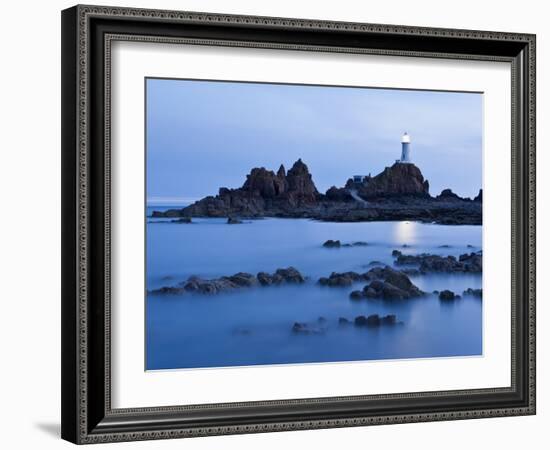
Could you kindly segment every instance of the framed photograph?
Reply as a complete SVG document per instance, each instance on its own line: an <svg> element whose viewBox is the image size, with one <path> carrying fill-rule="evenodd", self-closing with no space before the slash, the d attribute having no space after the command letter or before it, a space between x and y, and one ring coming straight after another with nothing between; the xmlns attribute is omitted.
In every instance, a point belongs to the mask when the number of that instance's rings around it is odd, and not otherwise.
<svg viewBox="0 0 550 450"><path fill-rule="evenodd" d="M535 35L91 6L76 6L62 12L62 258L62 437L78 444L535 414Z"/></svg>

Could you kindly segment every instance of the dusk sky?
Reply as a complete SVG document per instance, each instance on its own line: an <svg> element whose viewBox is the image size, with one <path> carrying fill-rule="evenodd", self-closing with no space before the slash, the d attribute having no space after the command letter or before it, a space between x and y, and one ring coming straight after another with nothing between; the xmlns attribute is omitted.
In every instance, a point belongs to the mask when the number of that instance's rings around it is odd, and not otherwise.
<svg viewBox="0 0 550 450"><path fill-rule="evenodd" d="M276 171L281 163L288 170L299 157L308 165L318 190L324 192L333 185L340 187L353 175L377 174L400 157L402 133L407 131L411 137L411 158L429 181L431 195L438 195L443 188L450 188L461 196L474 197L482 185L482 94L423 91L221 82L147 79L147 203L170 205L193 201L208 195L216 195L220 187L236 188L242 186L251 168L261 166Z"/></svg>

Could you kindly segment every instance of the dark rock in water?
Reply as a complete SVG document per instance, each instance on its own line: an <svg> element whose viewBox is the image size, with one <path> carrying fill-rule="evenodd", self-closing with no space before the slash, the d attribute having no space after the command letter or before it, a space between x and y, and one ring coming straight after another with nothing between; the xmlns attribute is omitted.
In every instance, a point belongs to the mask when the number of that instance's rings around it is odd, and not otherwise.
<svg viewBox="0 0 550 450"><path fill-rule="evenodd" d="M439 248L451 248L451 246L447 244L443 244L445 245L440 245Z"/></svg>
<svg viewBox="0 0 550 450"><path fill-rule="evenodd" d="M392 314L388 315L387 315L381 318L381 323L385 325L395 325L397 322L396 315Z"/></svg>
<svg viewBox="0 0 550 450"><path fill-rule="evenodd" d="M438 295L439 295L439 291L438 290L434 290L433 293L433 294Z"/></svg>
<svg viewBox="0 0 550 450"><path fill-rule="evenodd" d="M380 265L386 265L383 262L375 260L376 261L372 261L367 265L371 266Z"/></svg>
<svg viewBox="0 0 550 450"><path fill-rule="evenodd" d="M338 323L340 326L344 326L349 325L352 323L347 318L341 317L338 319Z"/></svg>
<svg viewBox="0 0 550 450"><path fill-rule="evenodd" d="M299 271L293 267L289 267L285 269L277 269L275 275L282 277L285 282L289 283L293 283L300 284L305 282L305 279Z"/></svg>
<svg viewBox="0 0 550 450"><path fill-rule="evenodd" d="M254 276L253 274L242 272L237 273L231 276L226 276L214 279L205 279L195 276L190 277L187 281L176 286L167 286L150 292L153 294L181 294L186 292L200 294L217 294L238 289L254 287L259 284L263 286L276 285L284 283L302 283L306 280L295 268L291 267L284 269L279 269L273 274L261 272Z"/></svg>
<svg viewBox="0 0 550 450"><path fill-rule="evenodd" d="M398 323L396 316L392 314L381 317L377 314L373 314L366 317L362 315L355 317L354 324L359 327L379 327L382 325L394 325Z"/></svg>
<svg viewBox="0 0 550 450"><path fill-rule="evenodd" d="M351 243L348 243L342 244L340 240L327 240L323 245L324 247L329 248L351 247L359 247L368 246L368 243L363 241L359 241Z"/></svg>
<svg viewBox="0 0 550 450"><path fill-rule="evenodd" d="M471 296L479 298L482 298L482 289L477 289L467 288L463 293L463 295L467 296Z"/></svg>
<svg viewBox="0 0 550 450"><path fill-rule="evenodd" d="M324 277L319 279L319 284L324 286L335 287L346 287L350 286L354 283L365 279L364 275L352 271L341 273L333 272L328 278Z"/></svg>
<svg viewBox="0 0 550 450"><path fill-rule="evenodd" d="M457 298L456 297L455 293L449 290L442 290L439 294L439 299L442 300L447 301L454 300Z"/></svg>
<svg viewBox="0 0 550 450"><path fill-rule="evenodd" d="M292 327L292 332L296 334L323 334L326 330L327 329L323 328L311 326L307 323L299 322L295 322Z"/></svg>
<svg viewBox="0 0 550 450"><path fill-rule="evenodd" d="M317 321L318 323L323 324L327 322L327 319L325 317L321 316L317 319Z"/></svg>
<svg viewBox="0 0 550 450"><path fill-rule="evenodd" d="M269 274L265 272L261 272L257 274L257 278L260 284L264 286L277 285L283 283L294 283L299 284L305 282L305 279L300 272L296 269L292 267L289 267L285 269L277 269L274 274Z"/></svg>
<svg viewBox="0 0 550 450"><path fill-rule="evenodd" d="M255 285L258 281L254 275L248 273L240 272L236 274L226 278L238 286L243 287L250 287Z"/></svg>
<svg viewBox="0 0 550 450"><path fill-rule="evenodd" d="M457 261L457 258L451 255L445 257L443 256L430 254L410 255L396 254L397 258L395 262L396 265L417 265L420 273L437 272L443 272L447 273L456 272L482 273L482 255L480 252L476 253L473 252L469 254L462 254Z"/></svg>
<svg viewBox="0 0 550 450"><path fill-rule="evenodd" d="M406 274L386 266L387 267L375 267L360 277L372 282L369 284L365 285L362 291L354 291L350 294L350 298L354 300L358 300L362 298L375 298L387 300L401 300L420 297L426 294L413 284Z"/></svg>
<svg viewBox="0 0 550 450"><path fill-rule="evenodd" d="M398 250L393 250L392 252L392 256L395 257L397 257L402 256L402 252Z"/></svg>
<svg viewBox="0 0 550 450"><path fill-rule="evenodd" d="M183 224L188 224L192 223L192 218L190 217L182 217L180 218L171 220L170 222L172 223Z"/></svg>
<svg viewBox="0 0 550 450"><path fill-rule="evenodd" d="M282 284L283 280L282 276L275 274L272 275L265 272L260 272L257 274L257 278L260 284L264 286L275 285Z"/></svg>
<svg viewBox="0 0 550 450"><path fill-rule="evenodd" d="M243 222L239 219L231 217L228 217L227 222L227 224L242 224Z"/></svg>

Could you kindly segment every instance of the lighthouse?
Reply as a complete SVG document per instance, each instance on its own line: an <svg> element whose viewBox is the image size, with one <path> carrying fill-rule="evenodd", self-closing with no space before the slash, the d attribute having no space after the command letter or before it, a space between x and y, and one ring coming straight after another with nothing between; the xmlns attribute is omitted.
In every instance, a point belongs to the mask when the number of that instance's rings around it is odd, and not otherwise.
<svg viewBox="0 0 550 450"><path fill-rule="evenodd" d="M401 163L411 163L410 156L410 145L411 141L410 137L406 131L402 136L401 140L402 146L401 159L398 161Z"/></svg>

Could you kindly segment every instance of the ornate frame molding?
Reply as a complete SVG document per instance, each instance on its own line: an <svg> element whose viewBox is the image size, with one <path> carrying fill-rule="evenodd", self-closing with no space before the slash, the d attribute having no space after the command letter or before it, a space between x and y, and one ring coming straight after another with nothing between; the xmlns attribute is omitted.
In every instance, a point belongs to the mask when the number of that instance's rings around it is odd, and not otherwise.
<svg viewBox="0 0 550 450"><path fill-rule="evenodd" d="M76 443L89 443L260 432L491 417L535 414L535 82L535 35L523 34L309 20L90 6L77 6L64 12L64 40L73 39L73 45L64 50L64 89L69 90L63 103L64 121L71 132L63 131L63 157L73 169L64 167L63 190L75 189L64 194L64 204L70 203L69 212L62 219L71 233L64 235L64 245L68 250L63 252L64 277L63 311L67 320L63 320L63 339L64 379L74 378L70 388L63 387L63 437ZM519 232L527 241L524 261L513 259L512 298L515 303L517 288L529 293L526 298L516 300L524 302L525 314L522 332L526 336L524 360L520 362L525 373L527 398L515 406L447 410L396 414L346 416L330 418L182 427L143 425L139 416L153 413L157 424L174 414L196 409L202 410L248 406L282 406L320 404L360 399L365 401L393 399L412 400L432 396L470 396L515 392L517 385L516 360L516 310L513 304L512 384L510 388L350 397L342 397L228 404L184 406L112 410L110 399L110 110L110 85L111 43L116 40L226 46L421 57L506 61L512 63L513 155L517 154L522 167L516 167L516 157L513 158L513 172L525 177L526 189L517 183L517 176L513 176L512 196L523 197L523 210L512 204L513 249ZM237 26L250 30L268 30L283 34L288 31L318 30L345 35L349 33L383 36L447 38L472 41L473 45L486 40L516 45L524 55L468 53L449 53L435 50L393 49L225 39L155 36L140 34L107 32L102 36L104 77L103 172L103 244L104 281L103 285L104 309L103 324L98 326L91 317L91 290L95 289L90 272L92 244L90 233L95 226L97 211L91 207L91 186L101 181L92 177L91 156L92 96L98 96L90 81L95 69L91 24L94 19L137 20L145 26L152 22L174 25L195 25L208 27ZM92 383L90 348L97 343L89 338L96 326L103 332L104 356L103 411L92 408L89 397ZM117 425L120 417L137 419L129 427ZM75 280L66 280L74 272ZM65 340L75 340L70 346Z"/></svg>

